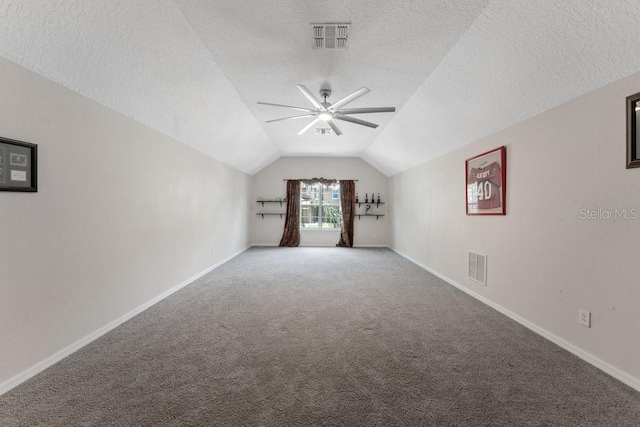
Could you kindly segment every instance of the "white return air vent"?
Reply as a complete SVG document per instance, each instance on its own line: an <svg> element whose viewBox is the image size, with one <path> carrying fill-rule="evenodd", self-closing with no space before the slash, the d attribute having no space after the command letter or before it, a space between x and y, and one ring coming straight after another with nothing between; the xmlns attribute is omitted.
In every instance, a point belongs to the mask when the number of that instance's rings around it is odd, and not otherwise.
<svg viewBox="0 0 640 427"><path fill-rule="evenodd" d="M311 26L312 30L313 46L314 49L346 49L348 46L348 40L351 23L332 23L316 24L312 23Z"/></svg>
<svg viewBox="0 0 640 427"><path fill-rule="evenodd" d="M486 271L487 259L486 255L483 255L472 252L468 252L468 277L486 286Z"/></svg>

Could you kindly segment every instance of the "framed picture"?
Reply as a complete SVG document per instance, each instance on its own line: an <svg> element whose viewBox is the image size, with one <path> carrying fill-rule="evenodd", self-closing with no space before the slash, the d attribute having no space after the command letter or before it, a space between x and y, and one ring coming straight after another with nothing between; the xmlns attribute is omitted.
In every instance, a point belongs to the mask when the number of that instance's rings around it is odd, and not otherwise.
<svg viewBox="0 0 640 427"><path fill-rule="evenodd" d="M640 141L638 124L640 117L640 93L628 96L626 99L627 143L627 158L626 167L627 169L640 167L640 149L639 145Z"/></svg>
<svg viewBox="0 0 640 427"><path fill-rule="evenodd" d="M37 192L37 145L25 142L0 137L0 191L33 192Z"/></svg>
<svg viewBox="0 0 640 427"><path fill-rule="evenodd" d="M506 148L503 146L498 148L465 160L466 182L466 211L467 215L506 215L505 205L506 201Z"/></svg>

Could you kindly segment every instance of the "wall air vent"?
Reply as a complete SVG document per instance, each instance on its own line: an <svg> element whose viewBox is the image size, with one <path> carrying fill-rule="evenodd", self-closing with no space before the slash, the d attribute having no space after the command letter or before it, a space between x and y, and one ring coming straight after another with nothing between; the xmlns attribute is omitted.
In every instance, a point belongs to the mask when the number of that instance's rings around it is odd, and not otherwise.
<svg viewBox="0 0 640 427"><path fill-rule="evenodd" d="M468 252L468 277L486 286L486 271L487 259L486 255L483 255L472 252Z"/></svg>
<svg viewBox="0 0 640 427"><path fill-rule="evenodd" d="M316 49L346 49L348 46L348 40L351 23L332 23L316 24L312 23L311 26L312 30L313 48Z"/></svg>

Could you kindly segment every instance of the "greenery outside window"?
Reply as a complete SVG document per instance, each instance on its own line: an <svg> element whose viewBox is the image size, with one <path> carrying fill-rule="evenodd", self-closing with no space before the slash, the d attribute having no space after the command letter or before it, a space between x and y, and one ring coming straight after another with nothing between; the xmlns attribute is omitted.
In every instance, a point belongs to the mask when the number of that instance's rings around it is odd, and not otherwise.
<svg viewBox="0 0 640 427"><path fill-rule="evenodd" d="M301 229L340 229L342 216L341 214L340 193L340 185L336 183L332 185L325 185L320 183L308 184L303 182L301 185L301 198L300 225Z"/></svg>

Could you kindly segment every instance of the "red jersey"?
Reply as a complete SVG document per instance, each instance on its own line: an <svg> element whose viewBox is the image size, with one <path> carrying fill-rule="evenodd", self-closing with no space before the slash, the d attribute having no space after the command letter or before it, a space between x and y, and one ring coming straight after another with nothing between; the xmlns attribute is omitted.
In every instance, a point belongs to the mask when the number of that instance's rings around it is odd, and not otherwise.
<svg viewBox="0 0 640 427"><path fill-rule="evenodd" d="M477 203L478 210L482 210L493 209L501 207L501 199L500 195L502 183L501 167L496 161L487 166L480 168L472 168L469 174L468 181L468 186L472 186L469 196L471 203Z"/></svg>

